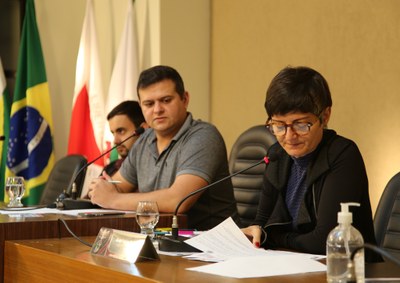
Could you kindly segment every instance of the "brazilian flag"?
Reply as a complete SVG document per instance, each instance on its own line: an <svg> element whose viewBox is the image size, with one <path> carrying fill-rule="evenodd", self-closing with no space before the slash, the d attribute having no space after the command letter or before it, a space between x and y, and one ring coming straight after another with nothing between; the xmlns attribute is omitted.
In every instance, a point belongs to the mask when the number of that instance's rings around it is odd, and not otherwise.
<svg viewBox="0 0 400 283"><path fill-rule="evenodd" d="M34 2L33 0L27 0L20 45L15 89L11 111L6 176L10 175L21 176L25 178L25 194L22 202L27 205L33 205L38 203L50 172L54 164L53 141L53 128L52 121L51 104L44 62L39 33L36 21Z"/></svg>
<svg viewBox="0 0 400 283"><path fill-rule="evenodd" d="M0 57L0 201L4 201L5 173L6 164L7 156L7 144L9 133L10 106L10 99L9 94L7 88L6 80L1 60Z"/></svg>

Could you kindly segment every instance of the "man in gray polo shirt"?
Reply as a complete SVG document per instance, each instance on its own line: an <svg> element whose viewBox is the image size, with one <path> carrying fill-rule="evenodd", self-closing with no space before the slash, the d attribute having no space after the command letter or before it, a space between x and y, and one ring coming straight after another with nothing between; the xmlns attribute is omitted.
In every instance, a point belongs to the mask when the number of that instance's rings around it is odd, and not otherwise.
<svg viewBox="0 0 400 283"><path fill-rule="evenodd" d="M217 129L211 124L194 119L187 109L189 101L189 93L185 91L182 79L176 70L167 66L156 66L142 72L139 78L137 89L139 99L143 114L150 128L145 131L133 146L119 171L113 176L113 180L122 181L116 187L102 179L94 179L90 185L88 195L92 202L106 208L129 210L135 210L138 202L142 200L152 200L157 201L160 212L173 212L180 200L192 192L209 184L221 179L229 174L225 143ZM186 213L188 217L188 227L201 230L210 229L231 215L236 222L238 218L231 180L228 179L199 194L189 198L181 205L179 213Z"/></svg>

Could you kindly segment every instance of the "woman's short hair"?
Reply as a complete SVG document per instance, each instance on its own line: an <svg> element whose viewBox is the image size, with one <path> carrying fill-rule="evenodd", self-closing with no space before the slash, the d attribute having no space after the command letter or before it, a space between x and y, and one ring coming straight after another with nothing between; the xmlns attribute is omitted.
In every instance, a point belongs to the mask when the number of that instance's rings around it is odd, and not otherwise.
<svg viewBox="0 0 400 283"><path fill-rule="evenodd" d="M294 67L288 66L279 72L272 80L267 90L265 104L265 108L269 119L274 115L283 115L294 112L311 113L319 117L323 110L332 106L332 100L328 84L324 77L318 72L308 67L301 66L299 67Z"/></svg>

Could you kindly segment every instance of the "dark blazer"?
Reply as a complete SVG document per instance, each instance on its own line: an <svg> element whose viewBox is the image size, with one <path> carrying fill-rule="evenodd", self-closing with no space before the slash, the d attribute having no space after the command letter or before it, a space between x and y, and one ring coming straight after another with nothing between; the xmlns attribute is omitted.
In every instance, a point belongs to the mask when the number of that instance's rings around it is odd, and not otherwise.
<svg viewBox="0 0 400 283"><path fill-rule="evenodd" d="M277 142L269 149L269 155L277 154L277 160L273 161L266 167L262 191L257 214L255 224L262 226L267 236L263 245L269 248L285 248L302 252L321 254L326 254L326 240L329 233L337 224L337 214L340 210L340 202L359 202L361 207L350 207L353 214L353 226L359 230L363 236L365 242L375 244L375 240L371 208L368 190L368 181L364 163L360 151L354 142L338 135L332 130L324 130L323 138L311 160L307 170L306 181L307 190L299 211L296 228L292 224L292 220L285 202L286 188L293 160Z"/></svg>

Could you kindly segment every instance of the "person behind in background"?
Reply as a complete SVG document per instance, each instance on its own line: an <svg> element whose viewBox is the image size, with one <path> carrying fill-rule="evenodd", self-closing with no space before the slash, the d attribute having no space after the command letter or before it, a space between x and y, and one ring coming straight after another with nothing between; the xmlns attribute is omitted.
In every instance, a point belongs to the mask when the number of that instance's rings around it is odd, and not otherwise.
<svg viewBox="0 0 400 283"><path fill-rule="evenodd" d="M124 101L119 104L112 109L107 116L108 121L111 133L113 134L114 140L115 145L120 143L126 139L134 133L137 128L141 127L146 128L147 126L139 104L137 101L129 100L128 101ZM130 149L138 138L139 137L135 136L127 140L122 144L116 147L116 149L120 158L112 162L105 166L103 170L107 173L107 175L111 176L118 171L123 161L126 157Z"/></svg>
<svg viewBox="0 0 400 283"><path fill-rule="evenodd" d="M272 81L267 91L265 106L268 117L266 124L267 129L276 136L277 142L268 150L268 156L275 156L265 169L264 180L257 213L254 224L241 230L247 235L251 237L254 245L272 249L279 248L309 253L326 254L326 242L328 234L337 224L337 214L340 210L340 203L351 202L359 203L360 207L352 208L353 216L353 224L362 234L366 243L376 244L368 188L368 181L365 166L360 151L354 142L337 134L334 130L326 129L331 115L332 100L328 84L321 74L309 67L286 67L278 73Z"/></svg>
<svg viewBox="0 0 400 283"><path fill-rule="evenodd" d="M146 121L150 128L145 130L133 146L118 172L113 176L113 180L122 182L116 186L100 178L92 180L89 189L88 196L92 202L106 208L125 210L135 210L140 200L157 201L160 212L174 212L178 203L189 194L229 175L226 146L223 139L216 127L210 124L193 118L191 113L187 111L189 103L189 93L185 90L183 80L176 70L167 66L156 66L141 72L138 82L137 89L140 104ZM237 222L238 217L231 180L227 179L204 191L189 198L180 206L179 213L186 213L188 217L188 227L203 230L212 228L230 216Z"/></svg>

